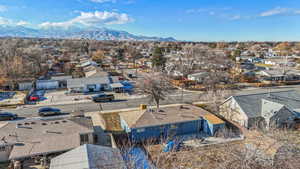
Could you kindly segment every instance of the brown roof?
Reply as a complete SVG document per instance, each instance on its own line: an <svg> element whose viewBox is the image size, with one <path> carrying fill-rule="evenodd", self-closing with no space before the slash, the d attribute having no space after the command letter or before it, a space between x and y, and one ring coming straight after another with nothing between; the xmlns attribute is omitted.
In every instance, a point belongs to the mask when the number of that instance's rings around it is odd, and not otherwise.
<svg viewBox="0 0 300 169"><path fill-rule="evenodd" d="M79 134L88 133L93 133L92 123L90 119L84 118L57 118L53 119L43 120L39 119L10 122L5 125L1 126L0 131L0 138L4 138L5 142L13 143L17 144L14 146L9 158L14 159L22 158L37 155L46 154L56 152L64 151L80 146L80 139Z"/></svg>
<svg viewBox="0 0 300 169"><path fill-rule="evenodd" d="M210 124L224 124L225 122L216 116L212 114L207 114L202 117L207 120L207 122L208 120Z"/></svg>
<svg viewBox="0 0 300 169"><path fill-rule="evenodd" d="M105 124L105 130L110 131L121 131L123 130L120 124L120 117L118 112L115 112L111 113L105 113L103 114L99 113L99 116L102 116L103 120L104 118Z"/></svg>
<svg viewBox="0 0 300 169"><path fill-rule="evenodd" d="M128 112L124 112L120 113L121 118L124 119L130 128L137 128L142 127L155 126L167 124L178 123L182 122L198 120L198 119L210 114L212 114L207 111L201 108L195 106L189 105L188 105L181 106L172 106L160 108L159 112L148 110L141 110Z"/></svg>

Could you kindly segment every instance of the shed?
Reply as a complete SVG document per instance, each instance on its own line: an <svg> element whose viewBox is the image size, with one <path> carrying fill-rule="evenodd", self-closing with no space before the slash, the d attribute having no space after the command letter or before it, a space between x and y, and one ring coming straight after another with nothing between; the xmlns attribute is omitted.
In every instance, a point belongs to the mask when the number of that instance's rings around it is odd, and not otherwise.
<svg viewBox="0 0 300 169"><path fill-rule="evenodd" d="M86 145L81 146L54 158L51 160L50 169L126 169L126 166L121 154L119 150L115 148L113 148L102 146L88 144L84 144Z"/></svg>

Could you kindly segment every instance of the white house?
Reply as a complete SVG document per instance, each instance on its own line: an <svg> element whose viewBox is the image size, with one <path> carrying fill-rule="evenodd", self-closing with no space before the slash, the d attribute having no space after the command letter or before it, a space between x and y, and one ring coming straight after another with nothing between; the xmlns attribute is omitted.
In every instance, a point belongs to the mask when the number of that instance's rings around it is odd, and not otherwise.
<svg viewBox="0 0 300 169"><path fill-rule="evenodd" d="M104 76L102 77L96 77L82 78L68 79L67 82L67 87L70 92L85 92L83 93L90 92L98 92L107 90L111 90L110 84L116 83L120 82L119 81L118 77L111 76Z"/></svg>
<svg viewBox="0 0 300 169"><path fill-rule="evenodd" d="M201 73L197 73L188 75L188 79L191 80L196 81L200 83L202 83L205 79L206 78L208 77L209 73L207 72L199 72Z"/></svg>
<svg viewBox="0 0 300 169"><path fill-rule="evenodd" d="M37 80L36 83L36 89L39 90L47 90L58 89L59 87L59 82L56 80Z"/></svg>
<svg viewBox="0 0 300 169"><path fill-rule="evenodd" d="M22 91L27 90L28 90L32 89L33 85L33 82L31 81L22 81L24 82L19 82L18 85L18 90Z"/></svg>

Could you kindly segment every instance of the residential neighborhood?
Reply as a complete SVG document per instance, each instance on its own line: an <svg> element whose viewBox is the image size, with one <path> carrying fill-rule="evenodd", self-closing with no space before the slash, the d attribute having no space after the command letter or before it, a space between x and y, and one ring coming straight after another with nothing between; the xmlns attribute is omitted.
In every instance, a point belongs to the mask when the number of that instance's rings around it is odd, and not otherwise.
<svg viewBox="0 0 300 169"><path fill-rule="evenodd" d="M51 1L18 0L0 1L0 169L300 169L300 52L299 29L300 3L292 0L280 1L207 1L175 1L103 0Z"/></svg>
<svg viewBox="0 0 300 169"><path fill-rule="evenodd" d="M213 49L201 43L193 45L186 43L178 44L170 41L169 45L181 45L181 49L167 51L163 43L155 45L139 54L135 53L135 60L131 59L130 51L124 53L122 59L115 60L114 52L106 52L102 49L96 49L97 52L83 53L74 57L63 57L63 61L57 56L44 61L44 70L30 80L22 77L9 81L9 75L1 83L1 110L0 117L3 121L0 129L2 145L1 162L12 168L22 167L27 168L41 167L53 169L66 167L75 168L91 168L95 166L113 168L169 168L153 160L164 154L178 154L199 149L200 153L204 147L214 147L218 145L241 143L257 145L257 139L251 140L256 132L266 133L278 130L289 130L293 133L299 133L300 121L300 91L298 85L298 62L292 62L298 58L297 53L288 57L267 53L273 50L259 53L264 57L251 56L251 51L244 48L240 55L229 55L227 51L235 51L234 46L220 49ZM77 159L87 159L76 164ZM278 57L287 58L283 63ZM265 150L256 147L260 152ZM69 65L67 72L64 67ZM195 54L189 55L190 50ZM145 166L141 167L140 160ZM268 157L274 160L274 156ZM48 53L52 51L47 48ZM232 61L233 56L237 57ZM246 44L251 48L251 44Z"/></svg>

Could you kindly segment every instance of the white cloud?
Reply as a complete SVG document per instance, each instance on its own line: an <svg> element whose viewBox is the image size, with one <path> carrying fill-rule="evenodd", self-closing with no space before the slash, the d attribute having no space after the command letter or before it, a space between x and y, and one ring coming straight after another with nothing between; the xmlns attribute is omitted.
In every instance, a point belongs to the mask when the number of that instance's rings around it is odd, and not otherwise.
<svg viewBox="0 0 300 169"><path fill-rule="evenodd" d="M17 26L22 26L29 25L31 24L27 22L22 20L20 21L15 21L7 18L1 17L0 18L0 25L4 25Z"/></svg>
<svg viewBox="0 0 300 169"><path fill-rule="evenodd" d="M65 27L65 28L76 25L89 26L109 25L116 24L123 24L128 23L133 21L133 19L126 14L125 13L109 12L105 11L101 12L100 11L97 11L93 12L81 12L80 15L70 20L62 22L45 22L39 25L41 27Z"/></svg>
<svg viewBox="0 0 300 169"><path fill-rule="evenodd" d="M29 23L25 21L22 20L18 22L15 24L18 26L24 26L29 25Z"/></svg>
<svg viewBox="0 0 300 169"><path fill-rule="evenodd" d="M259 15L262 17L272 16L275 15L286 14L291 12L291 9L287 8L277 7L276 8L263 12Z"/></svg>
<svg viewBox="0 0 300 169"><path fill-rule="evenodd" d="M0 5L0 12L4 12L7 11L7 7L3 5Z"/></svg>
<svg viewBox="0 0 300 169"><path fill-rule="evenodd" d="M272 9L261 13L259 16L264 17L272 16L277 15L298 15L300 14L300 10L299 9L287 8L277 7Z"/></svg>
<svg viewBox="0 0 300 169"><path fill-rule="evenodd" d="M103 3L110 2L115 3L117 1L115 0L89 0L96 3Z"/></svg>
<svg viewBox="0 0 300 169"><path fill-rule="evenodd" d="M228 18L231 20L238 20L242 18L241 15L235 15Z"/></svg>
<svg viewBox="0 0 300 169"><path fill-rule="evenodd" d="M12 24L12 21L9 19L2 17L0 17L0 25L7 25Z"/></svg>

